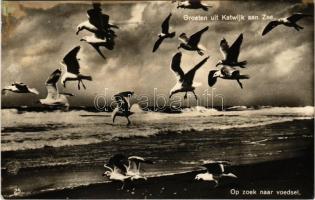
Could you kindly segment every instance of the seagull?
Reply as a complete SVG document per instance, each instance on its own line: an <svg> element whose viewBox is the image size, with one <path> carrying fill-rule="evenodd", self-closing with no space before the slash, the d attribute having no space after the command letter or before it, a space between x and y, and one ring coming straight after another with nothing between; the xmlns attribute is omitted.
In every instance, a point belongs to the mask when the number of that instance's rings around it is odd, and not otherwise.
<svg viewBox="0 0 315 200"><path fill-rule="evenodd" d="M101 35L95 34L93 35L85 36L81 39L79 40L82 41L87 42L89 44L96 50L103 59L107 59L106 58L102 52L101 53L100 47L105 47L110 50L113 50L115 44L113 39L105 38L104 39Z"/></svg>
<svg viewBox="0 0 315 200"><path fill-rule="evenodd" d="M304 28L300 26L296 23L296 22L305 17L307 17L311 16L311 15L299 13L296 13L290 16L291 17L277 19L277 20L269 22L267 26L265 27L263 31L262 36L266 35L266 34L279 25L284 25L288 27L293 27L298 31L299 31Z"/></svg>
<svg viewBox="0 0 315 200"><path fill-rule="evenodd" d="M78 81L78 88L80 91L80 82L84 88L85 90L86 88L82 80L87 80L92 81L92 77L90 76L83 75L80 73L80 69L79 60L77 57L77 55L80 49L80 46L78 46L74 48L64 57L62 62L60 63L65 67L66 71L63 75L62 74L61 81L64 87L66 87L66 82L69 81Z"/></svg>
<svg viewBox="0 0 315 200"><path fill-rule="evenodd" d="M146 180L147 178L140 175L140 167L141 163L153 164L154 163L150 160L144 159L143 157L135 156L130 156L129 158L128 156L129 165L128 163L127 171L126 175L127 175L131 176L131 180L139 179L143 179Z"/></svg>
<svg viewBox="0 0 315 200"><path fill-rule="evenodd" d="M224 173L224 167L225 165L229 165L229 162L225 161L214 161L202 165L202 167L206 168L207 170L207 172L205 173L201 173L196 175L195 180L201 180L205 181L214 182L216 188L219 184L219 180L224 177L233 178L237 178L237 176L232 173L227 173L229 174Z"/></svg>
<svg viewBox="0 0 315 200"><path fill-rule="evenodd" d="M29 88L26 84L22 83L19 83L15 82L11 84L12 85L7 86L2 89L2 93L4 96L7 92L8 91L15 93L29 93L38 95L40 93L36 90L38 89L33 88Z"/></svg>
<svg viewBox="0 0 315 200"><path fill-rule="evenodd" d="M201 3L201 0L185 0L187 1L182 1L178 2L178 4L177 8L192 9L201 9L205 11L208 11L208 7L213 7L203 3Z"/></svg>
<svg viewBox="0 0 315 200"><path fill-rule="evenodd" d="M238 38L236 40L231 47L229 45L225 38L222 39L220 43L220 50L224 58L224 60L220 60L217 64L216 66L223 65L228 65L234 67L238 66L242 68L245 68L245 66L247 63L247 61L245 61L239 62L238 59L240 51L240 49L243 39L243 34L240 34Z"/></svg>
<svg viewBox="0 0 315 200"><path fill-rule="evenodd" d="M88 17L88 21L85 21L81 23L77 26L77 30L76 34L78 35L80 31L84 30L84 29L89 31L93 33L96 33L101 34L105 37L116 37L116 36L115 32L110 28L119 28L115 25L109 24L109 15L104 14L101 12L102 10L100 7L100 3L93 3L93 9L88 10L87 13Z"/></svg>
<svg viewBox="0 0 315 200"><path fill-rule="evenodd" d="M173 56L171 64L171 69L175 74L177 78L177 82L175 86L171 89L169 98L171 98L173 94L181 92L185 92L184 100L185 99L187 98L187 92L192 92L197 100L197 97L194 91L198 84L193 85L193 80L196 72L200 67L204 65L207 60L208 60L209 56L204 59L190 70L186 73L183 72L180 65L181 65L181 60L182 54L183 53L179 52Z"/></svg>
<svg viewBox="0 0 315 200"><path fill-rule="evenodd" d="M110 180L116 181L120 181L122 182L122 186L121 189L123 189L125 184L125 180L130 179L131 176L130 175L126 175L126 166L128 162L127 157L121 154L116 154L109 159L108 163L104 165L105 168L110 171L105 171L103 174L103 176L107 176Z"/></svg>
<svg viewBox="0 0 315 200"><path fill-rule="evenodd" d="M171 12L168 16L163 22L161 28L162 26L162 33L161 33L157 36L160 38L156 41L154 45L153 52L155 52L163 41L164 39L169 38L173 38L175 36L175 32L169 33L169 22L171 16L172 16Z"/></svg>
<svg viewBox="0 0 315 200"><path fill-rule="evenodd" d="M178 49L182 48L191 51L197 51L200 56L201 54L201 57L204 53L202 52L206 49L199 44L202 34L210 28L208 26L190 36L190 38L187 37L186 33L182 33L179 37L179 40L182 42L178 48Z"/></svg>
<svg viewBox="0 0 315 200"><path fill-rule="evenodd" d="M232 67L226 66L224 66L220 69L222 70L212 70L209 72L208 79L208 83L211 88L216 82L218 77L219 78L230 80L236 80L240 86L242 88L243 88L242 83L239 81L242 79L249 79L249 76L247 75L241 75L239 70L236 70Z"/></svg>
<svg viewBox="0 0 315 200"><path fill-rule="evenodd" d="M116 116L121 116L126 117L128 121L127 126L131 123L128 117L134 113L129 111L131 107L130 104L129 99L134 93L135 92L125 91L127 92L122 92L118 94L114 95L115 101L117 103L117 107L114 110L112 114L112 119L114 124Z"/></svg>
<svg viewBox="0 0 315 200"><path fill-rule="evenodd" d="M74 96L73 94L67 93L59 93L57 86L57 83L61 75L61 71L60 69L56 69L48 78L45 84L48 93L46 98L44 99L40 99L39 101L42 105L53 106L60 107L58 106L65 107L69 107L69 103L66 96Z"/></svg>

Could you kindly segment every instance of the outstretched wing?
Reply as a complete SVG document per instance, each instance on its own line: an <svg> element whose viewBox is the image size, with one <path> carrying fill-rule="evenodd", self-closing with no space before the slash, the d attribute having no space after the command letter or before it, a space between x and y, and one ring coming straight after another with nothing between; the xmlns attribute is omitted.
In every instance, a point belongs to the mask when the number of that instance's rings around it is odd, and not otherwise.
<svg viewBox="0 0 315 200"><path fill-rule="evenodd" d="M128 161L127 157L121 154L117 154L113 156L109 159L109 160L107 165L109 166L113 166L114 170L116 169L114 168L117 168L124 173L126 173L126 167L128 163Z"/></svg>
<svg viewBox="0 0 315 200"><path fill-rule="evenodd" d="M188 41L188 45L193 46L197 46L200 41L202 34L209 29L209 26L206 27L192 35L189 39Z"/></svg>
<svg viewBox="0 0 315 200"><path fill-rule="evenodd" d="M169 31L169 22L171 16L172 16L171 12L168 16L163 22L161 28L162 26L162 33L163 33L167 34Z"/></svg>
<svg viewBox="0 0 315 200"><path fill-rule="evenodd" d="M305 17L311 16L311 15L300 13L296 13L291 16L286 19L294 23L301 19Z"/></svg>
<svg viewBox="0 0 315 200"><path fill-rule="evenodd" d="M206 63L209 58L209 56L207 57L200 62L189 71L185 74L185 79L189 85L192 85L195 74L196 71Z"/></svg>
<svg viewBox="0 0 315 200"><path fill-rule="evenodd" d="M130 104L129 99L133 94L133 92L127 91L128 92L124 92L114 95L115 100L117 104L117 106L120 110L127 111L130 109Z"/></svg>
<svg viewBox="0 0 315 200"><path fill-rule="evenodd" d="M240 49L243 39L243 34L240 34L239 36L233 44L229 49L228 52L227 57L226 59L230 61L234 61L237 62L240 51Z"/></svg>
<svg viewBox="0 0 315 200"><path fill-rule="evenodd" d="M67 68L67 72L69 72L75 74L79 74L80 72L80 67L79 63L77 59L77 55L80 49L80 46L78 46L74 48L64 57L63 62L66 66Z"/></svg>
<svg viewBox="0 0 315 200"><path fill-rule="evenodd" d="M155 43L153 49L152 53L153 52L155 52L163 41L165 39L163 37L159 37L159 38Z"/></svg>
<svg viewBox="0 0 315 200"><path fill-rule="evenodd" d="M218 163L214 162L216 163L209 163L202 165L202 166L206 168L209 173L214 174L222 174L224 171L224 167L222 163Z"/></svg>
<svg viewBox="0 0 315 200"><path fill-rule="evenodd" d="M178 52L173 56L171 64L171 69L175 74L178 78L180 80L182 80L184 77L184 73L180 66L181 62L182 53L180 52Z"/></svg>
<svg viewBox="0 0 315 200"><path fill-rule="evenodd" d="M229 49L229 45L225 38L223 38L220 42L220 50L222 54L224 59L226 59L228 54Z"/></svg>
<svg viewBox="0 0 315 200"><path fill-rule="evenodd" d="M263 37L265 35L281 23L277 22L279 21L272 21L268 23L268 24L264 29L262 35Z"/></svg>
<svg viewBox="0 0 315 200"><path fill-rule="evenodd" d="M58 69L56 69L48 78L45 83L48 94L47 93L47 98L51 98L54 99L58 98L58 92L57 83L61 75L61 71Z"/></svg>
<svg viewBox="0 0 315 200"><path fill-rule="evenodd" d="M208 84L210 87L214 86L217 80L217 77L214 77L214 74L218 71L216 70L212 70L209 72L208 79Z"/></svg>
<svg viewBox="0 0 315 200"><path fill-rule="evenodd" d="M28 91L28 86L26 84L22 83L15 83L13 84L18 90L23 91Z"/></svg>
<svg viewBox="0 0 315 200"><path fill-rule="evenodd" d="M101 4L99 3L93 3L93 9L88 10L87 13L89 18L89 22L93 25L100 30L104 30L104 27L108 25L109 21L109 16L105 14L103 14L101 8Z"/></svg>

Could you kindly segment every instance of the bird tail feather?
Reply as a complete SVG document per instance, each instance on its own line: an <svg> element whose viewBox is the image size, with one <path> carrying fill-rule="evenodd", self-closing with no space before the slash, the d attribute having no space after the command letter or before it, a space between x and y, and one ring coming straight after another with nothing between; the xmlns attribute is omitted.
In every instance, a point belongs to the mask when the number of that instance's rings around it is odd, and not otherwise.
<svg viewBox="0 0 315 200"><path fill-rule="evenodd" d="M31 93L35 93L33 94L39 95L39 94L38 90L34 88L30 88L29 90Z"/></svg>
<svg viewBox="0 0 315 200"><path fill-rule="evenodd" d="M169 34L170 39L171 38L175 37L175 34L177 33L173 32Z"/></svg>
<svg viewBox="0 0 315 200"><path fill-rule="evenodd" d="M251 77L248 75L239 75L238 79L249 79Z"/></svg>
<svg viewBox="0 0 315 200"><path fill-rule="evenodd" d="M92 81L92 77L91 76L81 75L80 78L84 80L87 80Z"/></svg>

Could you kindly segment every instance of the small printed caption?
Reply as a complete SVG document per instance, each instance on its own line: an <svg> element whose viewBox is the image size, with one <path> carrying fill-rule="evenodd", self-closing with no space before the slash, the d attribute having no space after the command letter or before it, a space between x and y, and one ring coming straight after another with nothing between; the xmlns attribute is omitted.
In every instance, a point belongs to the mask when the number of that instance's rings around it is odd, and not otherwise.
<svg viewBox="0 0 315 200"><path fill-rule="evenodd" d="M275 18L271 15L264 14L260 15L245 15L241 14L233 15L224 14L218 15L220 14L217 14L209 16L207 15L183 15L183 19L186 21L239 21L237 22L246 21L246 20L249 21L268 20L274 20Z"/></svg>
<svg viewBox="0 0 315 200"><path fill-rule="evenodd" d="M290 190L292 189L284 190L261 190L251 189L247 190L241 189L231 189L230 192L231 195L236 196L257 196L267 196L271 195L274 196L274 195L281 196L300 196L301 194L299 190Z"/></svg>

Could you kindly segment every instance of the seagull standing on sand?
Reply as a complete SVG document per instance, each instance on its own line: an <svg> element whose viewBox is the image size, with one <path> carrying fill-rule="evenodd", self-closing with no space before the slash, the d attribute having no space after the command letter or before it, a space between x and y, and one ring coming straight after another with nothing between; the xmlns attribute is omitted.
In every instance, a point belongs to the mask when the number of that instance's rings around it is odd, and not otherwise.
<svg viewBox="0 0 315 200"><path fill-rule="evenodd" d="M127 173L125 174L131 176L131 180L139 179L143 179L146 180L147 178L143 176L140 175L140 167L141 163L152 164L154 163L150 160L144 159L143 157L135 156L130 156L128 159L129 163L127 169Z"/></svg>
<svg viewBox="0 0 315 200"><path fill-rule="evenodd" d="M46 85L47 93L48 93L46 98L44 99L40 99L39 102L43 105L45 105L55 107L69 107L69 103L67 97L65 96L73 96L73 94L67 93L59 93L57 85L57 83L61 75L61 70L59 69L57 69L49 76L45 84Z"/></svg>
<svg viewBox="0 0 315 200"><path fill-rule="evenodd" d="M195 89L199 84L193 82L194 77L196 72L199 68L205 64L209 57L209 56L204 59L195 66L189 71L186 73L184 73L181 67L181 62L182 54L183 53L179 52L173 56L171 64L171 69L175 74L177 78L177 82L175 86L171 89L169 98L171 98L173 94L181 92L185 92L184 100L185 99L187 98L187 92L192 92L197 100L197 97L194 91Z"/></svg>
<svg viewBox="0 0 315 200"><path fill-rule="evenodd" d="M179 1L178 4L177 8L192 9L201 9L205 11L208 11L208 7L213 7L203 3L201 3L201 0L187 0L185 1ZM175 2L174 0L173 2Z"/></svg>
<svg viewBox="0 0 315 200"><path fill-rule="evenodd" d="M80 82L84 88L85 90L86 88L82 80L87 80L91 81L92 79L92 77L91 76L83 75L80 73L80 66L77 57L77 55L80 49L80 46L78 46L74 48L66 55L61 63L64 67L65 67L66 71L63 75L62 74L61 81L64 87L66 87L66 82L69 81L78 81L78 88L80 91Z"/></svg>
<svg viewBox="0 0 315 200"><path fill-rule="evenodd" d="M104 165L105 168L110 171L105 171L103 174L103 176L107 176L110 180L116 181L120 181L122 182L122 186L121 189L123 189L125 184L125 180L130 179L131 176L130 175L126 175L126 166L128 162L127 157L121 154L116 154L110 158L108 163Z"/></svg>
<svg viewBox="0 0 315 200"><path fill-rule="evenodd" d="M237 178L237 176L232 173L227 173L229 174L224 173L224 167L225 165L229 165L229 162L225 161L213 161L215 162L210 162L202 165L202 167L206 168L207 170L207 172L205 173L201 173L196 175L195 180L201 180L205 181L214 182L216 188L219 184L219 180L224 177L231 178Z"/></svg>
<svg viewBox="0 0 315 200"><path fill-rule="evenodd" d="M298 31L299 31L304 28L300 26L296 23L296 22L305 17L307 17L311 16L311 15L299 13L296 13L290 16L291 17L277 19L277 20L269 22L267 26L265 27L263 31L262 36L266 35L266 34L279 25L284 25L288 27L293 27Z"/></svg>
<svg viewBox="0 0 315 200"><path fill-rule="evenodd" d="M40 93L34 88L29 88L26 84L22 83L19 83L15 82L13 83L9 86L4 87L2 90L2 94L5 95L7 92L8 91L15 93L29 93L38 95Z"/></svg>
<svg viewBox="0 0 315 200"><path fill-rule="evenodd" d="M133 112L130 112L130 108L131 108L130 104L129 99L134 93L135 92L126 91L128 92L122 92L118 94L114 95L115 101L117 104L117 105L112 114L112 120L114 124L116 116L119 116L126 117L127 121L128 119L127 127L131 123L129 119L129 116L133 114Z"/></svg>
<svg viewBox="0 0 315 200"><path fill-rule="evenodd" d="M218 77L219 78L230 80L236 80L242 89L244 87L240 81L242 79L247 79L251 78L247 75L241 75L239 70L236 70L232 67L227 66L223 66L220 70L212 70L209 72L208 79L208 83L211 88L216 82Z"/></svg>
<svg viewBox="0 0 315 200"><path fill-rule="evenodd" d="M200 44L199 44L202 34L210 28L208 26L206 27L192 35L188 38L186 34L187 33L183 33L179 36L179 40L181 41L179 48L178 46L178 49L182 48L189 51L197 51L200 56L204 55L204 53L203 52L207 50Z"/></svg>
<svg viewBox="0 0 315 200"><path fill-rule="evenodd" d="M173 15L170 13L167 18L163 21L162 26L162 33L161 33L158 35L159 39L155 42L154 46L153 51L154 52L158 49L160 45L163 41L164 39L169 38L173 38L175 36L175 32L169 33L169 25L170 17Z"/></svg>
<svg viewBox="0 0 315 200"><path fill-rule="evenodd" d="M238 66L242 68L245 68L245 66L247 63L247 61L243 61L239 62L238 59L240 51L240 49L243 39L243 34L240 34L238 38L236 40L231 47L229 45L227 41L223 38L220 43L220 50L224 58L224 60L220 60L217 64L216 66L223 65L228 65L234 67Z"/></svg>

